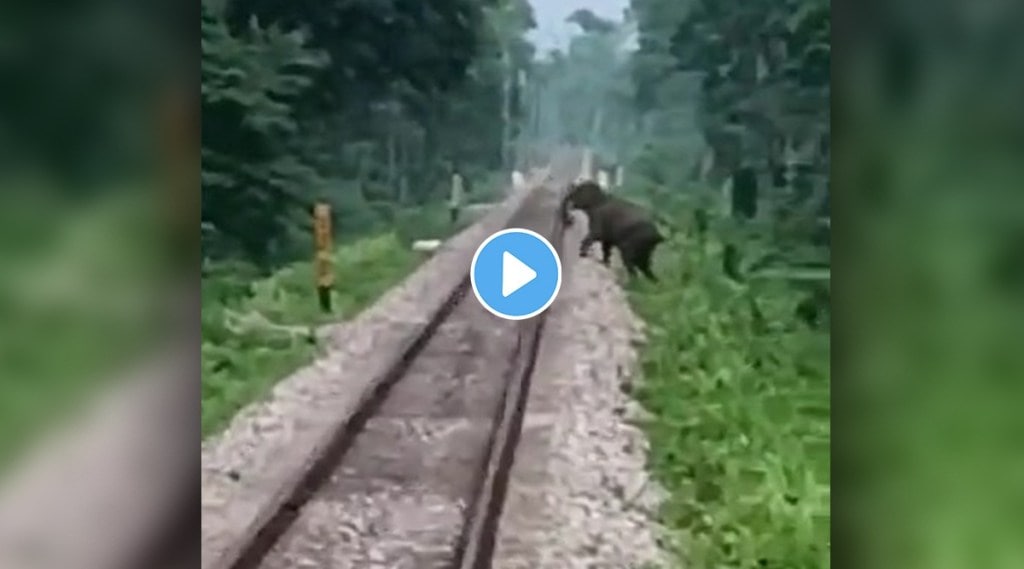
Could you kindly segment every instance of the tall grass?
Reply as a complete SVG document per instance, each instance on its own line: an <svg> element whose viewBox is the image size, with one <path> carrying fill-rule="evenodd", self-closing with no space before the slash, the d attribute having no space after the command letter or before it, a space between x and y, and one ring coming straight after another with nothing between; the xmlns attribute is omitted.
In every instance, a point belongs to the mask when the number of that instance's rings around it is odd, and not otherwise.
<svg viewBox="0 0 1024 569"><path fill-rule="evenodd" d="M830 476L829 461L829 337L827 331L809 329L793 316L800 296L783 282L766 281L753 285L738 285L722 277L719 244L702 244L681 232L662 245L654 261L661 283L633 282L628 291L634 309L648 324L648 343L642 355L642 378L634 395L651 414L643 423L652 445L648 464L657 480L671 493L660 514L671 535L667 545L681 566L691 569L731 568L818 569L829 567Z"/></svg>
<svg viewBox="0 0 1024 569"><path fill-rule="evenodd" d="M202 341L202 425L204 436L220 429L240 408L265 394L281 378L312 359L316 350L314 327L332 320L350 318L403 278L416 266L417 256L393 234L363 239L338 248L334 257L335 283L332 315L321 313L317 299L312 262L292 264L263 279L250 281L244 269L237 266L215 266L203 280Z"/></svg>

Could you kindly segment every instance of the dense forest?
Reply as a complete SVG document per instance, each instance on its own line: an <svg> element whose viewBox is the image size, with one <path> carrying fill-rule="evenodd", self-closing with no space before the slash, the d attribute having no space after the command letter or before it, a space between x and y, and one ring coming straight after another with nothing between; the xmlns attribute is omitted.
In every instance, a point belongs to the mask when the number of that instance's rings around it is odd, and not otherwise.
<svg viewBox="0 0 1024 569"><path fill-rule="evenodd" d="M664 206L666 201L686 201L700 218L724 217L719 229L737 243L729 248L726 270L737 278L753 269L802 267L820 270L800 274L819 281L828 262L829 82L829 4L825 2L747 2L733 6L708 2L680 3L663 0L635 0L619 22L606 21L585 10L569 17L582 30L565 53L557 52L538 64L540 108L552 116L539 118L539 135L582 142L594 149L606 164L628 164L632 181L628 186ZM747 254L737 255L742 240Z"/></svg>
<svg viewBox="0 0 1024 569"><path fill-rule="evenodd" d="M517 115L518 71L527 69L534 53L522 35L535 24L526 0L481 2L465 0L444 3L407 1L383 4L337 0L325 2L289 2L281 0L204 1L202 19L203 207L204 255L210 259L237 258L267 269L309 255L309 211L314 200L325 200L334 206L336 228L341 235L358 235L393 224L403 209L443 199L451 172L458 171L473 181L509 166Z"/></svg>

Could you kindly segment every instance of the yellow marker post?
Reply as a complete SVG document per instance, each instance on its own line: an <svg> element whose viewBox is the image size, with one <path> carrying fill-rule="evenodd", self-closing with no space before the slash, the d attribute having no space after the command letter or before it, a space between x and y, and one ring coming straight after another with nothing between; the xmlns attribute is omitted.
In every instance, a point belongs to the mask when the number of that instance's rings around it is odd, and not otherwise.
<svg viewBox="0 0 1024 569"><path fill-rule="evenodd" d="M331 293L334 282L334 276L332 259L330 206L325 203L317 203L314 207L314 228L316 251L314 266L318 296L321 309L327 313L331 312Z"/></svg>

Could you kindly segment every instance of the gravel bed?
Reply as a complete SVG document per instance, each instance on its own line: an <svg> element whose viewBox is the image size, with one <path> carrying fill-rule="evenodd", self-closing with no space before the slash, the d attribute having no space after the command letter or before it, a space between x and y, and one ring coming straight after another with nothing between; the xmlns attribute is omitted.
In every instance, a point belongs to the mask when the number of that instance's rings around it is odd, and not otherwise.
<svg viewBox="0 0 1024 569"><path fill-rule="evenodd" d="M563 264L567 271L560 296L550 311L543 344L533 382L522 439L517 452L495 555L495 569L625 569L666 562L657 544L656 511L664 493L649 479L645 467L647 443L642 431L628 423L643 412L622 389L637 365L636 347L643 341L643 325L630 311L623 291L614 279L613 273L593 260L576 257L583 222L567 235Z"/></svg>
<svg viewBox="0 0 1024 569"><path fill-rule="evenodd" d="M294 567L320 567L326 569L388 569L406 567L413 569L451 568L464 518L484 462L494 415L501 404L507 372L512 366L518 338L518 322L503 321L485 311L474 298L465 298L444 323L355 440L350 450L261 564L261 569L290 569Z"/></svg>

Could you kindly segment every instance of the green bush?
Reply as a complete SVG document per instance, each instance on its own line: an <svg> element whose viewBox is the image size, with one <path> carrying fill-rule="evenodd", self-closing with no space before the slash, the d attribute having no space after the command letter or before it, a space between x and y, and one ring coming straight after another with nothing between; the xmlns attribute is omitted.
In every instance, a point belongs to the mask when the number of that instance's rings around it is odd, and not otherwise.
<svg viewBox="0 0 1024 569"><path fill-rule="evenodd" d="M801 296L782 281L762 281L749 285L737 285L720 274L721 245L713 241L703 245L681 232L662 245L654 261L661 283L637 282L630 285L630 298L638 314L647 321L649 342L642 356L642 380L634 395L653 415L643 424L651 440L650 469L671 494L661 514L672 535L669 546L682 566L694 569L731 568L819 569L829 566L830 477L829 462L829 339L827 331L809 329L793 316Z"/></svg>

